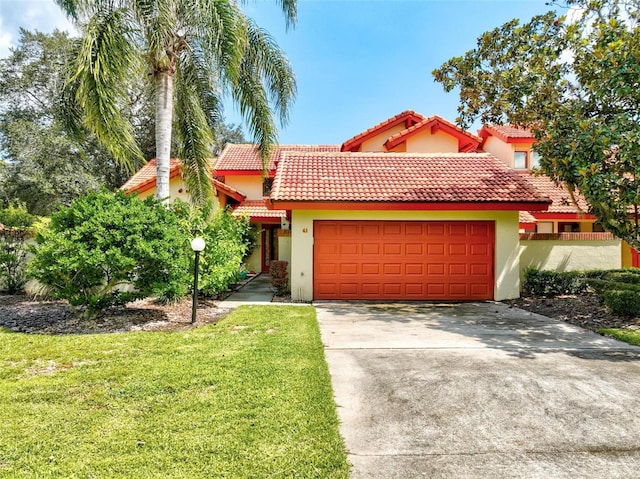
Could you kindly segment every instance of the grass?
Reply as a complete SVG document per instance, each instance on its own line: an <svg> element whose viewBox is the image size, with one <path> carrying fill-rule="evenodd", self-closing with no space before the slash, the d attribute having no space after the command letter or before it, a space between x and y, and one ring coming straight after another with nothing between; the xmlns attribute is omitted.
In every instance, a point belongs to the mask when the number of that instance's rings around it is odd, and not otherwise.
<svg viewBox="0 0 640 479"><path fill-rule="evenodd" d="M600 332L599 333L628 343L633 345L640 346L640 330L614 329L601 329L597 331Z"/></svg>
<svg viewBox="0 0 640 479"><path fill-rule="evenodd" d="M338 422L314 308L308 307L246 307L239 308L217 325L176 333L143 332L94 335L53 336L0 332L0 478L348 478L348 468L344 445L338 431Z"/></svg>

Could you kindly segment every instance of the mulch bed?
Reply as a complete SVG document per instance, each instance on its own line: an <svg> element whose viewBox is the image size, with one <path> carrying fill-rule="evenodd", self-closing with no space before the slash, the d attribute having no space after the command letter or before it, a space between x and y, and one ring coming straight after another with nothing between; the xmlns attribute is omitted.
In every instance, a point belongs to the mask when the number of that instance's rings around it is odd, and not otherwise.
<svg viewBox="0 0 640 479"><path fill-rule="evenodd" d="M532 312L560 320L594 331L605 328L640 329L640 318L625 318L614 315L608 312L600 297L596 294L588 293L580 296L562 296L549 298L541 297L524 297L514 300L502 301L507 304Z"/></svg>
<svg viewBox="0 0 640 479"><path fill-rule="evenodd" d="M192 299L186 299L176 304L164 305L149 299L137 301L129 304L125 307L111 308L103 312L98 318L91 320L78 318L66 302L35 300L25 295L0 295L0 326L17 332L47 334L93 334L132 331L174 331L185 330L205 324L215 323L230 311L217 307L218 301L203 299L198 300L197 320L195 324L191 323Z"/></svg>

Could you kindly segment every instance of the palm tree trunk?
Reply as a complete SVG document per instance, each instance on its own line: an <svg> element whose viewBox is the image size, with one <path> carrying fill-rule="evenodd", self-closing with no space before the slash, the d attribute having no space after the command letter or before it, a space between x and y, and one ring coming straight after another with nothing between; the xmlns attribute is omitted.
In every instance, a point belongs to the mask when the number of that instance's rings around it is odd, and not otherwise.
<svg viewBox="0 0 640 479"><path fill-rule="evenodd" d="M156 166L157 170L156 183L156 199L163 201L167 201L170 196L170 189L169 185L170 175L170 161L172 126L173 104L173 74L169 71L159 71L156 76Z"/></svg>

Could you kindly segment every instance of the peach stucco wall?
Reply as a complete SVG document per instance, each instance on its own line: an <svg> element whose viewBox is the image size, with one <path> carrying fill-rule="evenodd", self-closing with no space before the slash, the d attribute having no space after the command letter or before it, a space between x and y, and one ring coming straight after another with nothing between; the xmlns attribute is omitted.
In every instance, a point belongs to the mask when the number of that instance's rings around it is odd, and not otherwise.
<svg viewBox="0 0 640 479"><path fill-rule="evenodd" d="M385 130L379 134L363 142L360 151L367 152L382 152L387 151L383 145L391 136L404 130L406 127L403 122L402 124L396 126Z"/></svg>
<svg viewBox="0 0 640 479"><path fill-rule="evenodd" d="M294 210L292 214L292 249L290 270L292 299L298 301L311 301L313 296L313 220L365 220L440 221L444 220L461 221L487 220L495 222L495 275L494 298L499 300L519 297L520 287L518 245L519 241L518 228L518 213L511 211L348 211L330 211Z"/></svg>
<svg viewBox="0 0 640 479"><path fill-rule="evenodd" d="M245 176L237 175L239 176L225 176L225 184L237 190L246 196L248 200L257 199L263 199L262 178L258 173L257 175Z"/></svg>
<svg viewBox="0 0 640 479"><path fill-rule="evenodd" d="M491 136L486 141L483 147L485 151L492 154L501 161L512 169L514 166L514 149L512 145L506 143L495 137Z"/></svg>
<svg viewBox="0 0 640 479"><path fill-rule="evenodd" d="M409 137L406 142L406 151L414 153L458 153L458 140L454 137L442 131L439 131L432 135L430 129L428 129Z"/></svg>

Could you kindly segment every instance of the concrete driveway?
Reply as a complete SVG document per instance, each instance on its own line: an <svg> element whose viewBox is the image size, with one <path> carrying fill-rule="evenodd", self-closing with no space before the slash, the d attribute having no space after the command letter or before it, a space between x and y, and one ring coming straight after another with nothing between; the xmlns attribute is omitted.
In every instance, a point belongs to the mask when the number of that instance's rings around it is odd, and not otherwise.
<svg viewBox="0 0 640 479"><path fill-rule="evenodd" d="M496 303L472 303L451 305L341 303L315 303L343 433L352 466L352 478L475 478L640 478L640 349L552 319Z"/></svg>

